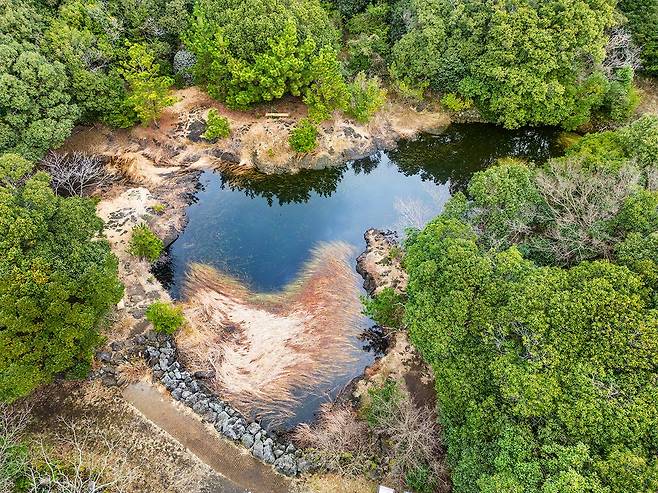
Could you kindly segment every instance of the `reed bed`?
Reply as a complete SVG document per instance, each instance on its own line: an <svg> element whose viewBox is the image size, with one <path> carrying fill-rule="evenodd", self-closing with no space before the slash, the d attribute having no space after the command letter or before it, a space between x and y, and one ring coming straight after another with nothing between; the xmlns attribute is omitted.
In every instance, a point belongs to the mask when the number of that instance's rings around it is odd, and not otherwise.
<svg viewBox="0 0 658 493"><path fill-rule="evenodd" d="M353 250L343 242L319 245L297 280L281 292L273 294L254 293L237 280L206 265L194 264L190 267L184 287L185 313L188 325L178 336L177 343L185 363L196 371L214 369L216 375L210 382L216 391L245 413L277 424L292 416L299 401L300 389L308 390L331 381L346 370L356 354L355 341L360 327L361 307L359 296L359 280L349 262Z"/></svg>

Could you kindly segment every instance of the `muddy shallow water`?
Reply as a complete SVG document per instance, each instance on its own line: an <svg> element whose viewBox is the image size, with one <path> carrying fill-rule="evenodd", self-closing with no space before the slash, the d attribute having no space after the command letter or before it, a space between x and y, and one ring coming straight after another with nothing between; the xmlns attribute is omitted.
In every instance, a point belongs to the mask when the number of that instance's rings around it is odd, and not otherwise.
<svg viewBox="0 0 658 493"><path fill-rule="evenodd" d="M319 243L339 241L353 245L355 254L350 260L354 265L356 255L364 249L363 232L370 227L402 231L409 226L419 226L440 212L451 195L464 189L473 173L486 167L500 157L515 156L541 162L561 152L557 140L558 132L552 129L527 129L508 131L490 125L453 125L440 135L425 135L414 141L401 143L398 148L338 167L319 171L304 171L294 175L251 175L231 176L226 173L203 173L195 203L188 208L189 223L181 236L169 247L167 261L158 266L156 275L175 298L179 298L188 267L193 261L208 264L239 279L254 292L273 292L280 290L295 280ZM367 341L356 341L354 359L328 387L297 390L302 398L294 417L288 421L287 426L310 419L322 401L336 393L373 361L377 353ZM362 328L367 329L372 323L363 317Z"/></svg>

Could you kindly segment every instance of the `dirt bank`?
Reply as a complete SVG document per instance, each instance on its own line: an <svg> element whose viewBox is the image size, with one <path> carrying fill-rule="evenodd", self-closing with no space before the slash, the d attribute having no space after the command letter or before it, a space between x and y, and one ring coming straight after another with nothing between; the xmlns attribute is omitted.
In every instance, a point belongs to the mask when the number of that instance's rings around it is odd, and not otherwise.
<svg viewBox="0 0 658 493"><path fill-rule="evenodd" d="M441 110L418 111L402 103L390 102L367 124L357 124L337 111L332 119L321 124L317 150L303 155L295 153L288 144L288 135L298 120L306 116L306 107L297 99L290 97L265 105L260 105L251 110L239 112L230 110L208 96L197 87L176 91L177 103L164 111L158 125L121 130L113 130L101 125L78 129L61 150L73 151L78 150L134 161L140 173L162 166L189 168L207 168L228 167L237 172L256 170L266 173L296 172L302 169L316 169L342 164L347 160L367 156L379 149L392 148L398 140L412 138L422 132L438 131L451 123L449 114ZM229 120L231 135L212 144L201 137L205 130L207 113L212 107ZM269 112L287 116L268 117Z"/></svg>

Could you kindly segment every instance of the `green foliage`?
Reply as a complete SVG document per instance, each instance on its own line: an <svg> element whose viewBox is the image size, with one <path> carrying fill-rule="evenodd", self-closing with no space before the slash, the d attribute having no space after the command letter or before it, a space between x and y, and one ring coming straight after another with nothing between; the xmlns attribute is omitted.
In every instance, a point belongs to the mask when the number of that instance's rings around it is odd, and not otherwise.
<svg viewBox="0 0 658 493"><path fill-rule="evenodd" d="M131 254L137 257L146 259L151 262L158 260L162 253L163 249L163 243L161 239L151 231L149 227L145 224L136 225L132 230L129 245L129 250Z"/></svg>
<svg viewBox="0 0 658 493"><path fill-rule="evenodd" d="M155 57L147 51L147 46L140 44L129 44L128 51L128 60L122 64L120 72L126 80L129 86L129 91L126 102L132 108L143 125L148 125L158 119L163 109L175 102L175 98L169 95L170 89L173 84L173 78L160 75L160 66L155 61Z"/></svg>
<svg viewBox="0 0 658 493"><path fill-rule="evenodd" d="M454 112L458 112L469 109L473 106L473 101L469 99L464 99L457 95L453 93L448 93L442 97L441 102L445 107Z"/></svg>
<svg viewBox="0 0 658 493"><path fill-rule="evenodd" d="M202 137L207 140L212 140L229 137L230 133L230 128L228 119L220 115L216 109L210 109L207 118L207 127Z"/></svg>
<svg viewBox="0 0 658 493"><path fill-rule="evenodd" d="M181 308L162 301L156 301L149 306L146 312L146 317L153 325L156 332L162 333L170 335L182 326L185 320Z"/></svg>
<svg viewBox="0 0 658 493"><path fill-rule="evenodd" d="M343 109L348 105L349 91L343 79L336 53L333 49L323 48L318 55L311 60L310 67L310 82L308 87L305 91L304 101L308 106L309 117L317 122L329 119L333 110L338 109Z"/></svg>
<svg viewBox="0 0 658 493"><path fill-rule="evenodd" d="M405 480L407 486L417 493L432 493L436 490L437 482L431 471L428 467L419 467L407 473Z"/></svg>
<svg viewBox="0 0 658 493"><path fill-rule="evenodd" d="M348 57L347 62L347 68L351 74L355 74L363 71L372 74L374 73L384 75L386 71L386 64L390 54L390 46L389 42L390 34L389 20L390 6L386 3L370 4L365 11L356 15L349 20L347 27L350 36L347 42Z"/></svg>
<svg viewBox="0 0 658 493"><path fill-rule="evenodd" d="M388 287L383 289L380 293L370 298L363 298L362 301L364 305L364 314L374 320L378 325L389 328L401 328L403 323L404 311L404 300L403 296L395 292L393 288Z"/></svg>
<svg viewBox="0 0 658 493"><path fill-rule="evenodd" d="M289 143L292 149L299 153L305 153L313 151L317 146L317 142L318 130L316 125L308 119L304 119L299 121L295 127L291 132L289 138Z"/></svg>
<svg viewBox="0 0 658 493"><path fill-rule="evenodd" d="M37 46L28 41L11 37L21 33L27 34L25 27L21 28L14 32L4 30L13 25L9 23L0 33L0 152L18 153L29 159L39 159L49 148L61 145L70 132L79 114L78 106L72 104L69 92L69 82L63 65L58 62L51 62L41 54ZM7 10L15 8L18 12L14 14L20 17L21 11L29 8L5 1L4 6ZM25 15L37 15L31 13Z"/></svg>
<svg viewBox="0 0 658 493"><path fill-rule="evenodd" d="M658 383L656 379L658 332L658 193L652 188L658 154L658 119L649 115L620 130L588 135L569 148L566 157L551 159L541 170L509 159L473 176L466 195L455 194L440 217L407 238L404 264L409 276L404 320L414 343L434 369L437 394L455 492L623 492L645 493L658 488L658 437L654 432L658 419Z"/></svg>
<svg viewBox="0 0 658 493"><path fill-rule="evenodd" d="M368 400L361 410L363 416L371 427L375 428L391 417L387 414L394 410L390 404L395 401L402 399L402 396L396 382L388 378L381 386L374 386L368 389Z"/></svg>
<svg viewBox="0 0 658 493"><path fill-rule="evenodd" d="M386 91L382 89L378 78L367 79L364 72L359 72L353 82L349 84L348 89L350 97L350 103L346 112L358 122L363 123L367 123L382 106L386 100Z"/></svg>
<svg viewBox="0 0 658 493"><path fill-rule="evenodd" d="M609 84L604 75L597 68L605 56L606 32L615 22L614 0L591 0L580 2L515 0L511 2L425 0L410 0L410 8L414 21L393 48L392 76L411 84L428 84L435 90L459 93L462 97L473 99L486 114L507 127L514 128L528 124L550 124L573 128L587 122L595 110L602 106ZM615 116L619 117L630 104L624 105L621 94L611 95L610 99L615 105Z"/></svg>
<svg viewBox="0 0 658 493"><path fill-rule="evenodd" d="M602 261L582 263L568 270L552 267L539 268L523 258L515 248L497 252L480 250L468 226L439 216L408 245L405 263L410 274L406 318L412 340L432 364L456 492L487 491L618 491L615 485L625 484L632 492L644 492L656 487L655 460L658 443L653 432L658 416L658 386L655 379L656 347L658 343L658 319L651 296L642 278L625 268ZM632 472L612 467L621 456L633 464ZM590 484L590 489L574 489L579 484Z"/></svg>
<svg viewBox="0 0 658 493"><path fill-rule="evenodd" d="M33 173L28 163L16 156L2 155L0 161L0 401L11 401L27 394L39 386L50 382L57 376L82 377L90 367L94 351L102 341L98 328L110 308L122 298L123 289L117 278L117 260L102 236L103 223L95 214L94 202L80 197L64 198L54 195L49 185L49 176L41 172ZM7 170L13 170L13 175L6 175ZM25 175L20 177L19 167Z"/></svg>
<svg viewBox="0 0 658 493"><path fill-rule="evenodd" d="M658 74L658 28L658 0L620 0L619 5L620 10L627 16L632 34L636 43L642 50L643 69L650 74Z"/></svg>
<svg viewBox="0 0 658 493"><path fill-rule="evenodd" d="M220 99L235 108L245 108L254 103L276 99L286 94L302 96L311 84L327 85L319 80L330 76L322 71L331 57L332 50L337 41L337 33L330 23L326 13L317 0L200 0L195 6L193 21L185 37L185 43L198 59L194 71L197 82L206 85L211 96ZM323 96L317 96L318 101L323 102ZM317 87L320 92L328 89Z"/></svg>

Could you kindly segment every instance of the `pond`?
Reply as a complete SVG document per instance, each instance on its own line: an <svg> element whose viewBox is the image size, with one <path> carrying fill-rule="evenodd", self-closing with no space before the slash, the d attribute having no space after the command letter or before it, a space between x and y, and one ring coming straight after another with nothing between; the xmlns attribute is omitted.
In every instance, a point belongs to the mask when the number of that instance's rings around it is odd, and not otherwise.
<svg viewBox="0 0 658 493"><path fill-rule="evenodd" d="M174 298L179 298L189 263L198 262L210 265L239 279L252 290L258 292L276 292L294 281L311 257L315 247L324 242L340 241L354 246L353 263L365 246L363 234L370 227L403 231L405 227L419 225L438 214L451 195L465 188L473 173L486 167L500 157L513 156L540 162L559 154L558 131L546 128L532 128L510 131L484 124L451 125L441 134L424 136L414 141L403 142L395 150L384 152L331 169L301 172L297 174L268 176L256 174L237 176L208 172L202 175L196 202L188 208L189 223L180 237L169 247L167 261L158 267L156 274ZM305 395L288 425L311 419L321 401L332 396L374 360L377 345L365 342L357 345L355 362L329 388L297 389ZM364 318L363 328L373 325Z"/></svg>

